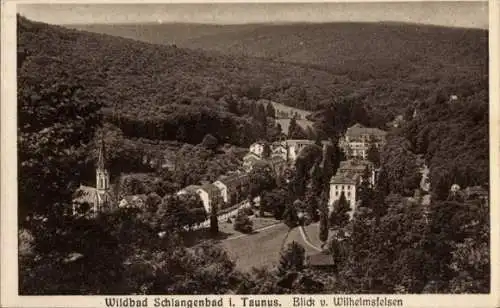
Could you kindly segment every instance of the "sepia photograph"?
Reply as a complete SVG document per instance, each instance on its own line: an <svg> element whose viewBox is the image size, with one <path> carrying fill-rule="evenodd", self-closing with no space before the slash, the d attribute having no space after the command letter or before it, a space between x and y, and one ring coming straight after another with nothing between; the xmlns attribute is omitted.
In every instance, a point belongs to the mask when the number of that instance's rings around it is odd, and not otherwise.
<svg viewBox="0 0 500 308"><path fill-rule="evenodd" d="M401 295L422 294L491 294L492 288L490 220L489 1L230 3L17 3L15 16L17 81L16 127L17 179L17 295L122 295L107 298L102 307L217 307L217 300L201 299L197 303L175 298L135 300L136 295L241 295L237 307L285 307L277 298L252 300L252 295L305 295L293 298L294 307L320 306L310 295L375 294ZM352 306L351 299L337 296L329 306ZM385 306L403 306L389 297L380 299Z"/></svg>

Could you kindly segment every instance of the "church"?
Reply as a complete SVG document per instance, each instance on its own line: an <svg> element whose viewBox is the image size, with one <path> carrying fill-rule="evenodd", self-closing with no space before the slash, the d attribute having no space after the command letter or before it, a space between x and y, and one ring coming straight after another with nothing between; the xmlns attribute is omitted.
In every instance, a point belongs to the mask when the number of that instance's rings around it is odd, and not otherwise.
<svg viewBox="0 0 500 308"><path fill-rule="evenodd" d="M84 216L87 215L93 217L108 207L111 203L110 175L107 166L105 158L105 145L102 139L99 149L96 170L96 187L81 185L75 192L73 196L72 207L72 214L76 216L80 215Z"/></svg>

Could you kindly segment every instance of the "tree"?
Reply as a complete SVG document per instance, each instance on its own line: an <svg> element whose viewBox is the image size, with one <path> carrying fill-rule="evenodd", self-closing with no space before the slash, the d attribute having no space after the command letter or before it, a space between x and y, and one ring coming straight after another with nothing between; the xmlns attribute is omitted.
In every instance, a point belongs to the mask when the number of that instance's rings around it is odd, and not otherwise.
<svg viewBox="0 0 500 308"><path fill-rule="evenodd" d="M288 138L291 139L305 139L306 137L306 135L301 126L298 125L297 121L297 117L295 114L290 121L288 131Z"/></svg>
<svg viewBox="0 0 500 308"><path fill-rule="evenodd" d="M349 222L350 216L349 218L349 213L352 209L350 208L349 204L346 199L344 192L342 192L339 200L335 201L334 203L333 210L330 215L330 224L329 222L330 227L342 228Z"/></svg>
<svg viewBox="0 0 500 308"><path fill-rule="evenodd" d="M147 194L146 205L146 207L148 211L155 212L159 209L158 208L162 201L162 199L159 195L154 192Z"/></svg>
<svg viewBox="0 0 500 308"><path fill-rule="evenodd" d="M306 194L305 202L306 208L306 212L308 216L312 221L317 222L319 218L318 212L319 210L319 202L317 196L314 191L311 188Z"/></svg>
<svg viewBox="0 0 500 308"><path fill-rule="evenodd" d="M278 220L281 220L286 207L287 197L287 192L282 189L275 189L263 193L260 202L260 207L262 211L272 213L274 218Z"/></svg>
<svg viewBox="0 0 500 308"><path fill-rule="evenodd" d="M380 165L380 155L379 151L374 142L371 142L367 151L367 160L373 163L376 168L378 168Z"/></svg>
<svg viewBox="0 0 500 308"><path fill-rule="evenodd" d="M217 148L218 144L218 140L214 136L210 134L206 134L201 144L204 147L209 150L214 150Z"/></svg>
<svg viewBox="0 0 500 308"><path fill-rule="evenodd" d="M269 143L268 142L264 142L262 156L265 160L266 159L270 158L271 154L271 148Z"/></svg>
<svg viewBox="0 0 500 308"><path fill-rule="evenodd" d="M259 195L262 197L262 194L264 191L268 191L272 189L276 186L276 183L273 170L269 164L264 164L262 165L257 165L253 167L249 174L250 187L249 188L249 194L251 201L255 197Z"/></svg>
<svg viewBox="0 0 500 308"><path fill-rule="evenodd" d="M234 229L241 232L246 233L251 233L253 229L253 223L250 219L248 215L243 211L239 210L236 215L236 217L234 221Z"/></svg>
<svg viewBox="0 0 500 308"><path fill-rule="evenodd" d="M39 56L33 56L26 59L18 73L18 118L19 206L19 219L23 220L26 215L36 213L46 215L61 215L53 212L57 209L62 209L61 204L71 201L71 195L80 183L86 170L94 166L94 162L90 160L89 154L91 141L101 121L99 111L102 106L102 97L84 85L84 81L77 76L69 77L56 59L49 59ZM32 73L43 70L50 75L46 76Z"/></svg>
<svg viewBox="0 0 500 308"><path fill-rule="evenodd" d="M217 204L213 204L211 209L210 216L210 232L214 235L218 234L219 233L218 218L217 214L218 210L218 206Z"/></svg>
<svg viewBox="0 0 500 308"><path fill-rule="evenodd" d="M272 103L268 103L266 107L266 110L267 116L273 119L277 118L276 117L276 112L274 107Z"/></svg>
<svg viewBox="0 0 500 308"><path fill-rule="evenodd" d="M298 211L293 204L289 204L285 209L285 210L283 214L283 221L289 228L293 228L297 226L299 224Z"/></svg>
<svg viewBox="0 0 500 308"><path fill-rule="evenodd" d="M302 271L305 266L305 249L301 245L294 241L292 243L288 244L287 248L282 252L280 258L278 267L278 271L280 275L284 275L289 272L294 271Z"/></svg>
<svg viewBox="0 0 500 308"><path fill-rule="evenodd" d="M319 238L324 244L328 239L328 218L326 213L322 212L320 215L320 223L319 227L320 229L319 234Z"/></svg>

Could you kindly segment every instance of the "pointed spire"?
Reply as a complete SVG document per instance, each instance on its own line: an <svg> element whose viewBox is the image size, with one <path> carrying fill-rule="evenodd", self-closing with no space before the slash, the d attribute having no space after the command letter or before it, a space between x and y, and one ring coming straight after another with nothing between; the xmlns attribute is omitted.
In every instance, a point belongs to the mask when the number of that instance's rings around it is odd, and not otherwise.
<svg viewBox="0 0 500 308"><path fill-rule="evenodd" d="M105 169L105 147L104 138L101 138L101 143L99 149L97 167L99 169Z"/></svg>

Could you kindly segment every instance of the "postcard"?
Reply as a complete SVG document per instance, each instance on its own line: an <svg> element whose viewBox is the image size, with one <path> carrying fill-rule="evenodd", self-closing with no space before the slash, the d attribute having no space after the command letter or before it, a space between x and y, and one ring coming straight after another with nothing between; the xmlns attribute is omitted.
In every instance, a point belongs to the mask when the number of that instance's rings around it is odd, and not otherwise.
<svg viewBox="0 0 500 308"><path fill-rule="evenodd" d="M2 306L9 307L434 307L498 307L498 239L499 163L499 1L276 2L2 1Z"/></svg>

